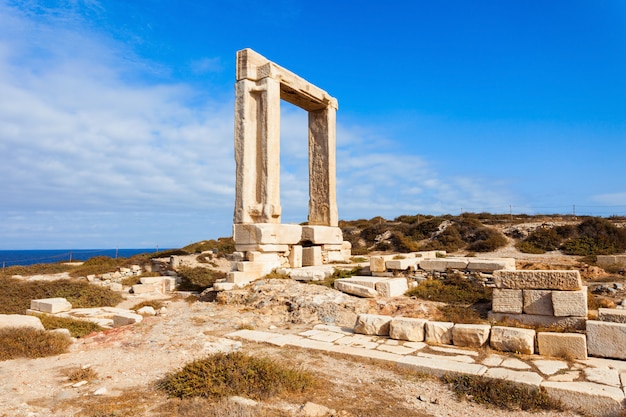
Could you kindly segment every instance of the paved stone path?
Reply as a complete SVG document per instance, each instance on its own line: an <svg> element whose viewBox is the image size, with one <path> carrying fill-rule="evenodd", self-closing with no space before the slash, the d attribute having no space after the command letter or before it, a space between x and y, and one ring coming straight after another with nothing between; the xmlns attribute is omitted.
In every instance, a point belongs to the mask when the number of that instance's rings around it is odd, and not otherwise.
<svg viewBox="0 0 626 417"><path fill-rule="evenodd" d="M417 371L439 376L448 373L456 373L496 378L543 388L550 396L563 402L566 407L598 416L616 415L621 411L626 389L626 361L596 358L569 361L543 357L536 355L512 355L495 353L489 350L479 351L449 346L432 346L422 342L405 342L382 337L356 334L350 328L319 324L308 330L293 335L274 331L241 330L229 333L226 337L281 346L291 346L385 361Z"/></svg>

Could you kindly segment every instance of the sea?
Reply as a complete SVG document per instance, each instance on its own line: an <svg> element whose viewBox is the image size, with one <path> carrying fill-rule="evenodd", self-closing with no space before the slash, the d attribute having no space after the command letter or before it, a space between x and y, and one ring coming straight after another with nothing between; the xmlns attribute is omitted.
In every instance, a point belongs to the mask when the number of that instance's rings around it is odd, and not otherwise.
<svg viewBox="0 0 626 417"><path fill-rule="evenodd" d="M128 258L138 254L147 253L154 253L160 250L153 248L127 249L70 249L48 250L0 250L0 267L18 266L25 266L44 263L53 263L75 261L84 261L97 256L106 256L112 258ZM169 250L167 249L161 249L160 251Z"/></svg>

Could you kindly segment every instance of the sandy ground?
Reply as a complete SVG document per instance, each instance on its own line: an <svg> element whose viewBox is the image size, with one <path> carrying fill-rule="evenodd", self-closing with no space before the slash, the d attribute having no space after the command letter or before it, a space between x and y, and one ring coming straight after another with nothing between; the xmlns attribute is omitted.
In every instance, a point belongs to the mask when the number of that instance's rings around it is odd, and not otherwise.
<svg viewBox="0 0 626 417"><path fill-rule="evenodd" d="M410 375L386 365L292 348L284 349L262 344L246 343L225 339L223 335L245 326L260 329L277 329L283 332L297 332L312 328L315 323L314 315L296 315L286 306L284 300L293 300L311 290L310 300L323 298L343 303L346 299L350 309L358 309L359 304L349 305L350 297L327 288L286 281L292 289L272 292L273 301L265 303L256 297L254 289L250 290L251 305L225 305L212 302L189 303L180 299L167 302L166 312L156 317L148 317L141 323L96 334L76 341L68 354L33 360L23 359L0 362L0 416L30 417L95 415L99 416L161 416L187 415L154 389L154 383L168 373L195 359L220 350L241 349L252 354L264 355L311 370L323 379L327 388L307 396L275 399L269 405L295 416L302 415L299 410L308 400L336 410L335 416L490 416L573 416L577 414L549 412L536 413L503 411L457 400L448 388L436 380ZM93 404L127 397L130 393L138 394L130 411L121 411L117 414L88 414ZM68 381L67 372L88 365L98 374L96 379L78 387Z"/></svg>

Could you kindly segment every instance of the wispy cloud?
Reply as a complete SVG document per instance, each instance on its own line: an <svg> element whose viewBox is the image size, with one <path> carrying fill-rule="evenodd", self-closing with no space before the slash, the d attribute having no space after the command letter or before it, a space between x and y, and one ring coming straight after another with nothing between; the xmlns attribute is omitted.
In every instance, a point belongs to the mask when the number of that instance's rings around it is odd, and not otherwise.
<svg viewBox="0 0 626 417"><path fill-rule="evenodd" d="M230 234L234 198L233 103L204 98L189 85L146 82L144 74L162 70L159 64L143 60L124 45L91 30L74 10L45 19L34 18L33 11L11 7L0 0L0 115L1 192L0 213L5 222L0 224L0 248L38 247L110 247L121 242L127 246L173 245ZM339 116L337 166L340 217L347 219L380 215L388 217L417 212L452 212L461 207L505 206L510 198L496 185L468 177L447 178L438 173L437 168L416 153L395 150L393 138L385 135L385 126L346 124ZM281 154L282 203L285 222L305 221L308 203L308 156L306 112L286 106L282 113ZM191 65L198 71L221 71L220 58L206 58ZM98 13L98 2L81 3Z"/></svg>

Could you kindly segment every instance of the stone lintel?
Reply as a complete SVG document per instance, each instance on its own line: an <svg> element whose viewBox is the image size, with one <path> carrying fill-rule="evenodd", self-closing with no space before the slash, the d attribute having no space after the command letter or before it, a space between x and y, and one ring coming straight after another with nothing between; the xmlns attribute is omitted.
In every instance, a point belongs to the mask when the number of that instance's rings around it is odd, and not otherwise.
<svg viewBox="0 0 626 417"><path fill-rule="evenodd" d="M303 241L309 241L313 244L318 245L323 245L332 244L341 245L343 242L343 235L341 229L338 227L305 225L307 226L301 226L302 230L301 237Z"/></svg>
<svg viewBox="0 0 626 417"><path fill-rule="evenodd" d="M330 107L337 109L338 107L337 100L324 91L288 70L270 61L261 55L251 49L247 48L237 52L237 62L236 77L237 81L245 79L256 81L269 77L279 81L281 86L281 99L291 103L308 111L315 111Z"/></svg>
<svg viewBox="0 0 626 417"><path fill-rule="evenodd" d="M582 289L582 281L578 270L499 270L493 272L496 288L521 289L554 290L573 291Z"/></svg>

